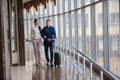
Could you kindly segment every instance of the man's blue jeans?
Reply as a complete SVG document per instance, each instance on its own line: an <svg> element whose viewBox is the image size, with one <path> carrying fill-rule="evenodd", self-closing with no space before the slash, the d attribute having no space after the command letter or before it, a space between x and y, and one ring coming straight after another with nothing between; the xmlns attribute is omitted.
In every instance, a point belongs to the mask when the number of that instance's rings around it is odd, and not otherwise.
<svg viewBox="0 0 120 80"><path fill-rule="evenodd" d="M51 62L52 63L53 62L54 52L54 41L49 41L51 42L45 41L44 42L44 49L47 62ZM48 48L50 48L50 58L49 60Z"/></svg>

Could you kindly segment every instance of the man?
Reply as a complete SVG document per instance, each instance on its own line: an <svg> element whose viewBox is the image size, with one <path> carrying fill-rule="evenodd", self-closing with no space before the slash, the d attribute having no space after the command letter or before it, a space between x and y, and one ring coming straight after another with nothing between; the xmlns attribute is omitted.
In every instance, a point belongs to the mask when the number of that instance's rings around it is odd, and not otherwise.
<svg viewBox="0 0 120 80"><path fill-rule="evenodd" d="M49 22L51 22L48 18L46 21L46 25L42 30L41 34L44 40L44 44L45 54L47 62L47 64L48 66L50 62L51 63L51 67L53 67L53 63L54 51L54 45L56 37L56 32L54 27L50 25L52 24ZM48 50L49 46L50 48L50 58L52 59L49 59Z"/></svg>
<svg viewBox="0 0 120 80"><path fill-rule="evenodd" d="M41 35L40 32L41 34L41 29L39 25L38 27L38 20L36 18L34 21L35 26L31 29L31 37L33 44L34 52L36 64L37 67L40 63L40 49L42 41L41 39Z"/></svg>

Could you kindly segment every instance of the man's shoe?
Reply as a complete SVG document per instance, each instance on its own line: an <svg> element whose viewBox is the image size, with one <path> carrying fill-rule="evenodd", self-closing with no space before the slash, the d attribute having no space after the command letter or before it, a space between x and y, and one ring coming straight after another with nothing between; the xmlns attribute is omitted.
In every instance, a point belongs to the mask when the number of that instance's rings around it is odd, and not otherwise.
<svg viewBox="0 0 120 80"><path fill-rule="evenodd" d="M53 64L51 64L51 67L53 67Z"/></svg>

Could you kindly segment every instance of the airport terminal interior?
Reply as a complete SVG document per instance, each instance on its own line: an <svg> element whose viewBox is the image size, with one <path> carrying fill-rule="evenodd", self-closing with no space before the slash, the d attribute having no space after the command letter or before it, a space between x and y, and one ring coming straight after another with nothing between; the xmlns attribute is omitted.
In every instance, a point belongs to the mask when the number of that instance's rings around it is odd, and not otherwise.
<svg viewBox="0 0 120 80"><path fill-rule="evenodd" d="M120 80L120 0L0 0L0 80ZM34 51L33 42L31 38L31 30L35 25L33 20L38 19L39 27L40 25L42 30L46 25L46 20L49 19L51 24L55 29L56 33L56 36L54 48L54 53L59 53L60 57L61 64L58 66L54 66L52 67L48 65L46 60L44 48L44 40L42 37L42 43L40 49L39 47L40 53L40 64L36 67ZM49 52L50 55L50 51Z"/></svg>

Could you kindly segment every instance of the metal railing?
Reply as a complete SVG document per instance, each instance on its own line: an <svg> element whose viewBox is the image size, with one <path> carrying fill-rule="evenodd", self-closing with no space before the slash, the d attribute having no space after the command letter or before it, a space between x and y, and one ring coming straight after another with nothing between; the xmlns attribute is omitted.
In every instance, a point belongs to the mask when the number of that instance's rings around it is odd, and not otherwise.
<svg viewBox="0 0 120 80"><path fill-rule="evenodd" d="M93 79L94 77L93 76L94 72L97 72L98 76L99 74L100 80L120 80L118 78L105 69L99 65L94 61L87 56L83 53L81 52L77 49L62 41L57 41L55 45L55 46L58 51L59 52L64 53L66 57L69 56L71 62L74 63L76 62L77 64L82 63L83 69L85 72L86 67L89 67L90 71L90 74L89 75L91 80L95 80ZM79 66L78 64L76 68L75 66L75 69L78 69L78 65Z"/></svg>

